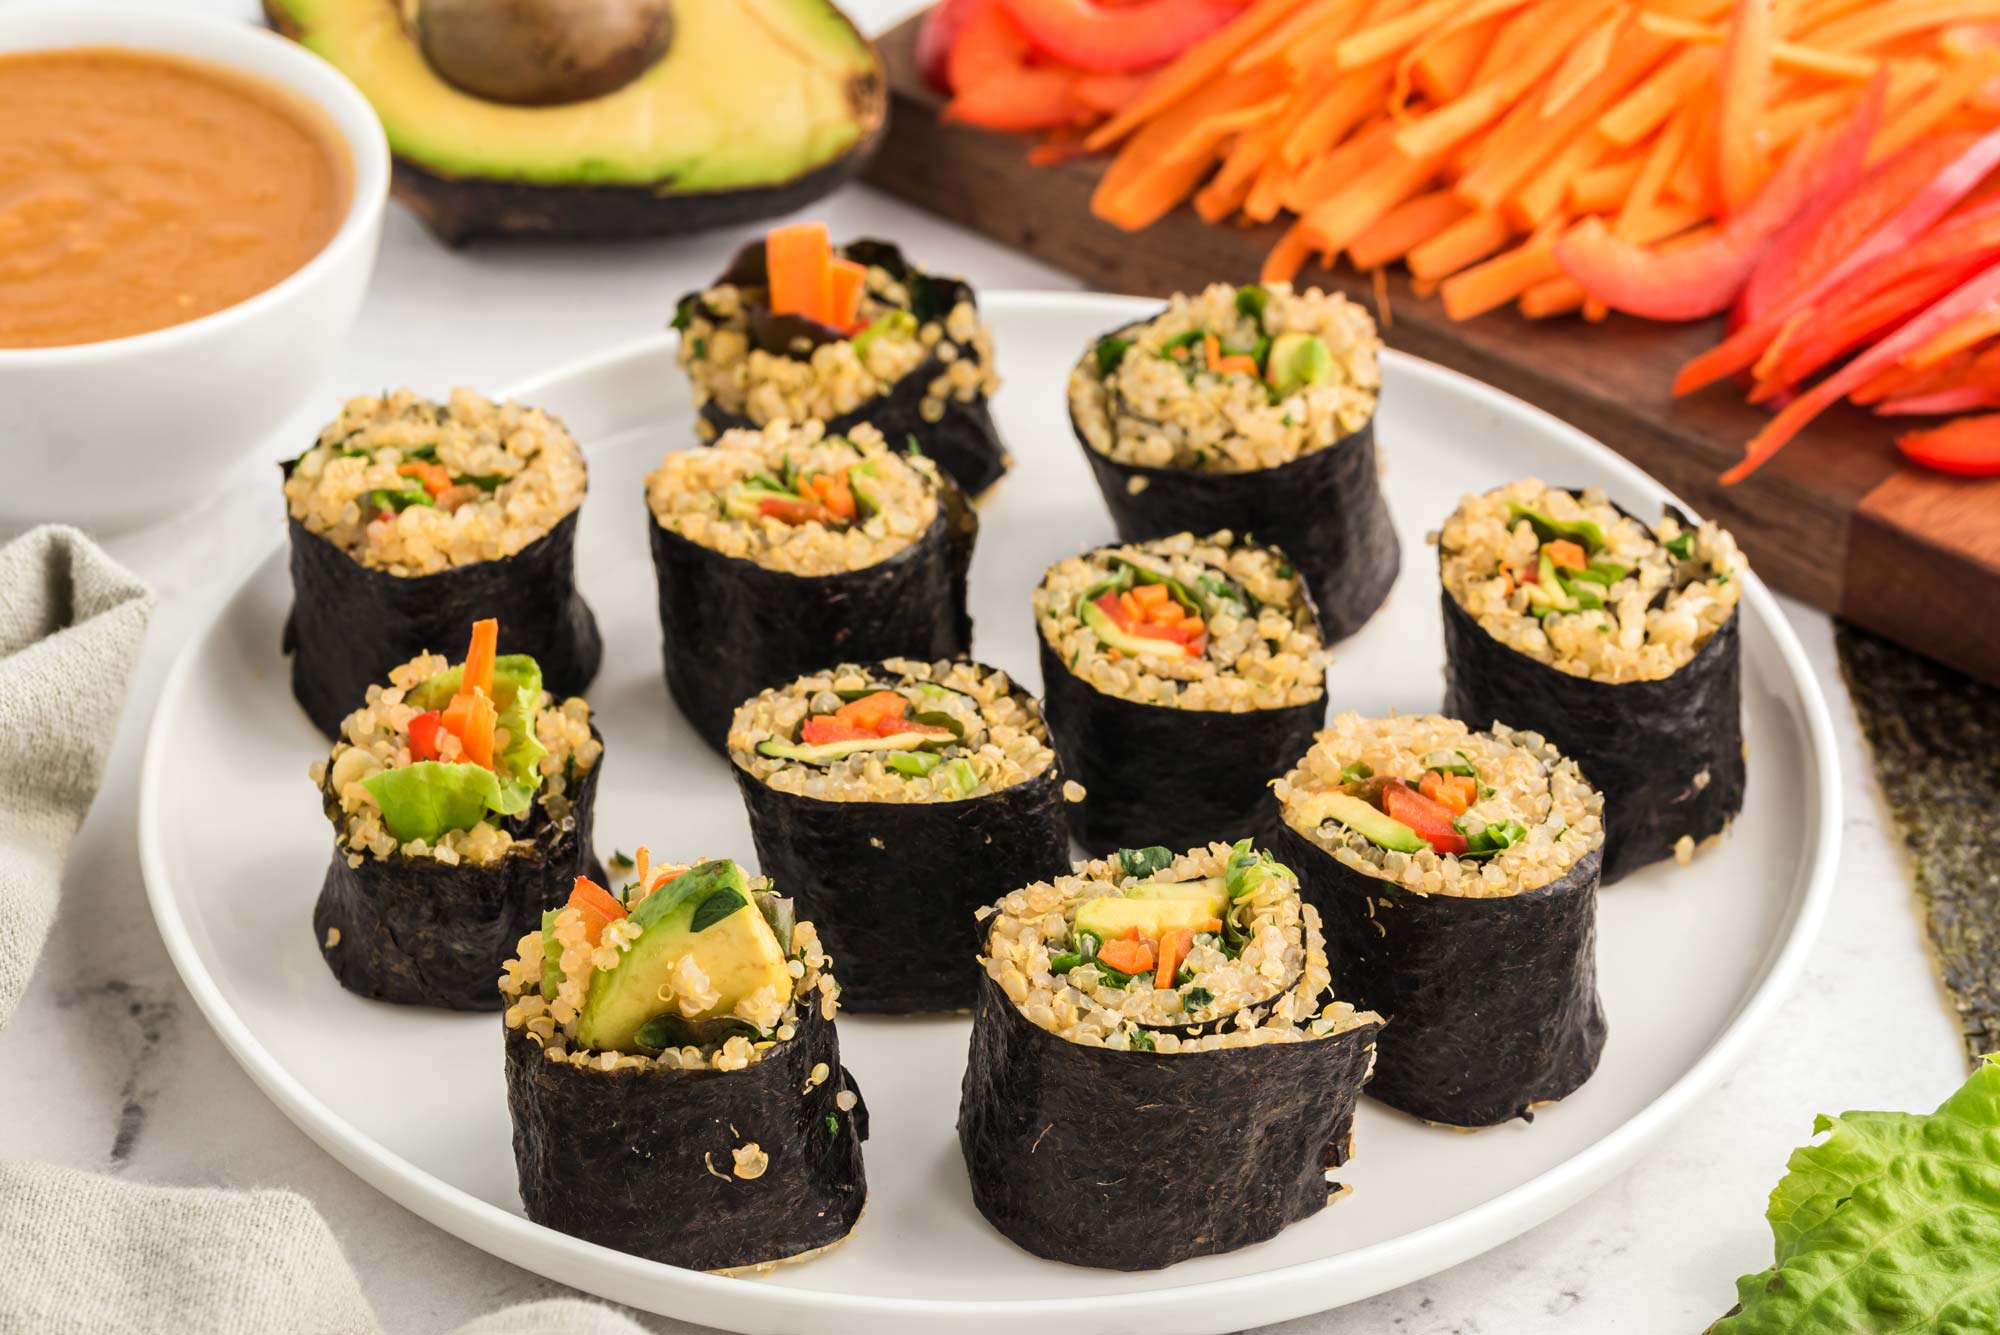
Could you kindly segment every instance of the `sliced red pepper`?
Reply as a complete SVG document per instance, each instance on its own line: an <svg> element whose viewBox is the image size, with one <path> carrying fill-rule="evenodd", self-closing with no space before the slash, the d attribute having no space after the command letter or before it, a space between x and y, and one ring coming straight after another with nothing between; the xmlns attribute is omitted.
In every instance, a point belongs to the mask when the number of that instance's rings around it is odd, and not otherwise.
<svg viewBox="0 0 2000 1335"><path fill-rule="evenodd" d="M810 522L818 522L831 525L836 519L825 506L816 501L801 499L796 500L780 497L766 497L759 501L759 514L764 517L775 518L786 524L798 525Z"/></svg>
<svg viewBox="0 0 2000 1335"><path fill-rule="evenodd" d="M412 717L409 723L410 750L413 760L420 761L438 760L440 754L439 737L443 730L438 710L423 711Z"/></svg>
<svg viewBox="0 0 2000 1335"><path fill-rule="evenodd" d="M926 82L939 92L948 93L952 90L949 71L953 50L963 30L975 11L992 6L994 0L939 0L926 13L918 32L916 55L919 72Z"/></svg>
<svg viewBox="0 0 2000 1335"><path fill-rule="evenodd" d="M1751 276L1732 314L1739 327L1789 299L1834 265L1929 182L1976 137L1967 133L1922 139L1869 171L1847 192L1825 194L1801 212L1773 241Z"/></svg>
<svg viewBox="0 0 2000 1335"><path fill-rule="evenodd" d="M1831 267L1802 288L1685 365L1672 385L1675 395L1685 394L1753 365L1771 338L1792 314L1811 305L1853 277L1908 247L2000 165L2000 128L1973 141L1925 186Z"/></svg>
<svg viewBox="0 0 2000 1335"><path fill-rule="evenodd" d="M1874 408L1876 414L1886 416L1903 416L1914 415L1937 416L1973 412L1983 409L2000 408L2000 385L1969 384L1881 400Z"/></svg>
<svg viewBox="0 0 2000 1335"><path fill-rule="evenodd" d="M1878 338L1912 314L1944 296L1984 264L1942 266L1908 276L1849 307L1830 306L1822 311L1800 312L1774 342L1756 368L1756 383L1749 397L1751 402L1768 402L1792 390L1807 377L1843 355Z"/></svg>
<svg viewBox="0 0 2000 1335"><path fill-rule="evenodd" d="M1732 485L1756 470L1823 410L1967 314L2000 302L2000 263L1985 270L1920 313L1787 405L1746 446L1744 459L1720 476L1724 485Z"/></svg>
<svg viewBox="0 0 2000 1335"><path fill-rule="evenodd" d="M978 0L964 14L947 58L946 79L949 91L955 95L965 92L990 78L1026 67L1034 48L1029 38L999 6L996 0Z"/></svg>
<svg viewBox="0 0 2000 1335"><path fill-rule="evenodd" d="M1007 132L1048 129L1076 124L1091 117L1089 110L1076 95L1074 72L1060 66L1023 66L988 74L977 83L957 92L941 113L943 118Z"/></svg>
<svg viewBox="0 0 2000 1335"><path fill-rule="evenodd" d="M1412 788L1398 778L1385 784L1382 790L1383 810L1392 818L1407 826L1424 839L1440 854L1459 854L1465 852L1468 846L1465 837L1453 826L1453 814L1449 808Z"/></svg>
<svg viewBox="0 0 2000 1335"><path fill-rule="evenodd" d="M802 727L800 735L801 741L810 745L871 739L880 735L871 727L863 727L839 720L835 715L822 715L808 718Z"/></svg>
<svg viewBox="0 0 2000 1335"><path fill-rule="evenodd" d="M1141 0L1113 5L1093 0L1000 0L1001 5L1039 49L1063 62L1091 72L1114 73L1139 70L1168 60L1239 15L1245 0Z"/></svg>
<svg viewBox="0 0 2000 1335"><path fill-rule="evenodd" d="M2000 412L1958 418L1933 428L1904 434L1896 440L1897 447L1907 458L1925 467L1959 476L1972 477L2000 477Z"/></svg>
<svg viewBox="0 0 2000 1335"><path fill-rule="evenodd" d="M1826 191L1845 191L1860 174L1873 124L1864 114L1832 136L1812 135L1797 144L1749 204L1699 242L1650 250L1616 236L1599 216L1588 217L1556 241L1557 260L1588 295L1615 309L1655 320L1690 320L1722 312L1737 297L1772 237L1810 201Z"/></svg>

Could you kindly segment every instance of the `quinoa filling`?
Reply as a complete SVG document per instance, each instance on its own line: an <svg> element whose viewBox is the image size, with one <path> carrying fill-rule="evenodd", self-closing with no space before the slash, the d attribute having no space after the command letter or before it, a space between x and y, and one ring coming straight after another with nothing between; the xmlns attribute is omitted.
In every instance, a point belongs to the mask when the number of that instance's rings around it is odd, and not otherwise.
<svg viewBox="0 0 2000 1335"><path fill-rule="evenodd" d="M523 935L499 978L507 1026L539 1045L548 1059L580 1067L727 1071L743 1069L795 1036L809 1007L831 1022L838 1011L838 989L812 923L795 920L792 902L773 893L767 878L748 876L730 859L701 859L691 864L653 865L645 845L636 854L633 881L615 894L580 876L566 905L545 913L541 930ZM816 1084L832 1074L822 1065L812 1072Z"/></svg>
<svg viewBox="0 0 2000 1335"><path fill-rule="evenodd" d="M370 686L365 704L347 717L331 753L309 769L350 867L370 856L430 857L449 865L494 863L516 850L531 851L544 824L560 825L570 814L575 787L600 759L603 745L591 732L589 705L579 697L561 701L542 689L539 666L527 655L496 656L497 622L478 622L465 663L454 667L441 655L424 653L392 670L387 686Z"/></svg>
<svg viewBox="0 0 2000 1335"><path fill-rule="evenodd" d="M1481 495L1467 495L1434 538L1440 550L1442 582L1450 595L1489 635L1511 649L1570 674L1611 683L1664 679L1690 662L1729 619L1740 600L1747 564L1730 533L1711 522L1689 527L1670 511L1650 527L1620 512L1598 488L1575 493L1527 478Z"/></svg>
<svg viewBox="0 0 2000 1335"><path fill-rule="evenodd" d="M1329 656L1321 640L1318 623L1296 572L1275 549L1237 543L1228 531L1201 538L1183 534L1142 543L1098 549L1052 566L1032 598L1041 635L1072 673L1106 694L1142 703L1221 712L1243 712L1312 703L1323 697Z"/></svg>
<svg viewBox="0 0 2000 1335"><path fill-rule="evenodd" d="M1317 912L1301 900L1294 874L1246 841L1233 846L1217 843L1176 856L1165 848L1127 849L1110 858L1077 864L1072 874L1015 891L980 916L988 924L981 966L1028 1021L1070 1042L1119 1050L1176 1053L1310 1040L1336 1034L1379 1018L1333 999Z"/></svg>
<svg viewBox="0 0 2000 1335"><path fill-rule="evenodd" d="M1273 783L1285 823L1347 867L1415 893L1477 898L1510 896L1542 887L1560 878L1604 841L1603 799L1572 762L1540 735L1495 724L1490 732L1475 732L1462 722L1433 715L1364 718L1352 712L1338 714L1296 767Z"/></svg>
<svg viewBox="0 0 2000 1335"><path fill-rule="evenodd" d="M406 577L513 555L544 535L582 503L588 482L583 452L561 422L539 409L492 401L468 389L455 389L447 405L423 399L404 388L384 397L353 397L295 464L283 487L290 515L365 566Z"/></svg>
<svg viewBox="0 0 2000 1335"><path fill-rule="evenodd" d="M1067 385L1072 418L1089 448L1121 464L1209 471L1246 471L1275 467L1349 437L1372 419L1380 390L1379 337L1369 312L1342 296L1276 283L1239 288L1217 283L1194 295L1176 294L1159 316L1100 338L1074 366Z"/></svg>
<svg viewBox="0 0 2000 1335"><path fill-rule="evenodd" d="M761 429L727 431L714 447L672 452L647 479L647 500L657 523L704 547L775 570L811 576L857 570L882 562L914 544L929 530L939 514L939 476L933 464L921 455L895 453L872 426L859 425L844 435L827 435L822 423L777 421Z"/></svg>
<svg viewBox="0 0 2000 1335"><path fill-rule="evenodd" d="M697 409L709 404L762 426L776 421L830 420L858 410L928 364L935 368L917 408L924 421L941 421L949 401L970 402L998 389L990 330L980 319L969 287L961 281L931 276L904 259L895 246L859 240L839 249L839 259L864 271L851 312L842 310L833 323L777 313L761 244L745 250L715 285L680 300L672 324L682 335L677 359L689 374ZM714 424L698 417L697 430L705 439L714 435Z"/></svg>
<svg viewBox="0 0 2000 1335"><path fill-rule="evenodd" d="M1046 772L1055 759L1034 697L1015 688L1005 672L974 663L891 659L874 669L846 664L758 694L736 711L728 738L732 761L775 790L823 800L909 803L964 800L1004 790Z"/></svg>

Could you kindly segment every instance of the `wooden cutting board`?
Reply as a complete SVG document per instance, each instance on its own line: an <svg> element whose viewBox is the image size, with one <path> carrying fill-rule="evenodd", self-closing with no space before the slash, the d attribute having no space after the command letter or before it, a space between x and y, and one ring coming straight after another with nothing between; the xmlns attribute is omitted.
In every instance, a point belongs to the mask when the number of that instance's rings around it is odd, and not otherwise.
<svg viewBox="0 0 2000 1335"><path fill-rule="evenodd" d="M1574 317L1529 322L1508 309L1460 324L1447 320L1437 299L1417 298L1399 269L1388 278L1390 316L1383 333L1392 346L1467 373L1546 409L1607 443L1734 532L1759 573L1773 586L1987 680L2000 681L2000 480L1965 482L1902 466L1891 444L1896 426L1843 405L1825 415L1752 479L1728 489L1715 481L1765 417L1728 384L1676 401L1667 392L1676 367L1718 338L1715 322L1667 327L1615 316L1598 325ZM1280 227L1209 227L1185 207L1148 229L1130 234L1093 218L1087 205L1104 160L1085 158L1047 169L1027 164L1028 139L938 122L939 99L915 73L915 19L880 40L892 90L892 123L867 179L890 193L1023 251L1106 291L1162 295L1216 281L1253 281ZM1307 269L1299 281L1338 289L1373 305L1373 283L1354 271Z"/></svg>

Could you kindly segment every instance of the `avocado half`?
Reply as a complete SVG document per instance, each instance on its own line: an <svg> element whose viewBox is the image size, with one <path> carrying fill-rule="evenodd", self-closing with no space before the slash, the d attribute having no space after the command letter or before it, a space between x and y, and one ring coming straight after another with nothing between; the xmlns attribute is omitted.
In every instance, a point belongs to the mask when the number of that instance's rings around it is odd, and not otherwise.
<svg viewBox="0 0 2000 1335"><path fill-rule="evenodd" d="M399 0L262 0L270 25L323 57L354 82L378 113L395 157L394 194L449 244L487 233L572 238L677 234L791 212L859 173L879 143L887 120L886 79L876 52L842 11L827 0L673 0L672 37L664 56L629 83L601 96L553 106L511 105L474 96L446 81L426 59Z"/></svg>

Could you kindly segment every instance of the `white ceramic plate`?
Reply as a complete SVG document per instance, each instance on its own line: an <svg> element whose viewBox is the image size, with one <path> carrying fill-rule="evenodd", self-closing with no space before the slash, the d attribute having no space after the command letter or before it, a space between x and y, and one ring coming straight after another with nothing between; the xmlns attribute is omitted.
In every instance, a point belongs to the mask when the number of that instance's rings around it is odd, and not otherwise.
<svg viewBox="0 0 2000 1335"><path fill-rule="evenodd" d="M313 1138L371 1184L440 1227L513 1262L606 1298L744 1333L1086 1330L1171 1335L1231 1331L1355 1301L1462 1261L1543 1221L1627 1166L1717 1082L1795 976L1830 893L1837 846L1837 774L1825 705L1769 592L1749 579L1742 615L1750 797L1736 829L1685 873L1669 865L1629 878L1602 897L1599 969L1611 1033L1600 1071L1582 1091L1535 1119L1469 1135L1434 1129L1364 1100L1346 1199L1264 1244L1141 1276L1068 1267L1028 1256L987 1227L972 1207L953 1130L968 1022L841 1018L843 1054L870 1102L869 1205L852 1238L826 1256L752 1280L717 1278L633 1258L530 1224L519 1214L497 1019L374 1004L340 990L318 956L308 920L330 845L305 769L325 747L290 697L278 636L291 595L283 551L275 548L178 661L153 726L141 785L141 852L153 908L175 963L212 1025L262 1089ZM727 766L692 735L664 694L641 478L665 451L691 445L691 404L665 335L615 350L518 388L518 396L558 411L589 449L593 486L581 524L579 577L605 631L606 664L589 696L609 743L596 823L602 845L755 859ZM1604 487L1628 508L1654 514L1668 493L1608 450L1534 409L1443 369L1391 353L1379 426L1390 505L1405 546L1403 575L1383 612L1336 651L1330 700L1335 709L1431 711L1441 700L1441 630L1433 561L1423 539L1463 494L1525 475ZM987 301L1006 383L994 408L1017 465L986 506L972 581L978 657L1035 679L1029 591L1047 564L1113 534L1065 416L1063 384L1085 341L1152 304L1100 296L1020 294Z"/></svg>

